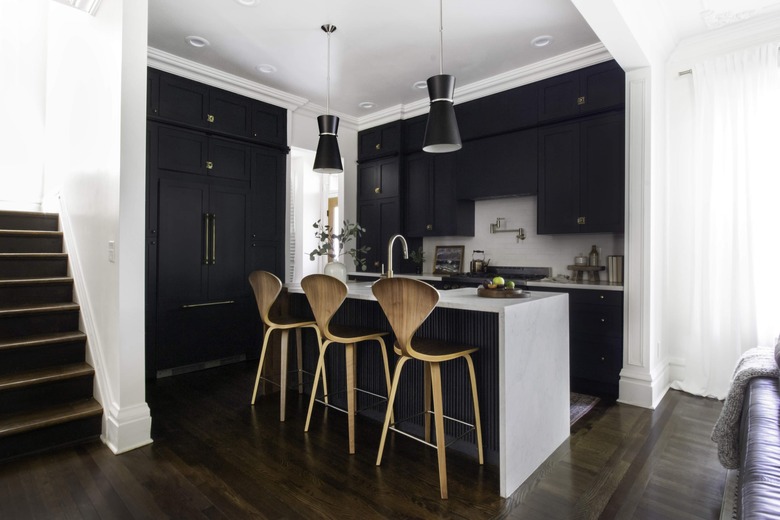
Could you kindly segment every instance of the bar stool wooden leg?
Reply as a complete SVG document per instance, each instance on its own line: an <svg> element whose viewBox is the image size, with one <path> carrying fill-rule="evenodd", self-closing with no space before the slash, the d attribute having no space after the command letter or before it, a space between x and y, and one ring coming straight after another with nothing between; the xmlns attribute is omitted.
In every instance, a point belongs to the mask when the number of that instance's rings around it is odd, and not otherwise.
<svg viewBox="0 0 780 520"><path fill-rule="evenodd" d="M389 396L391 388L391 379L389 367L389 362L386 348L386 344L382 338L377 338L378 343L379 341L384 366L386 382L387 395ZM394 421L394 415L391 408L391 420Z"/></svg>
<svg viewBox="0 0 780 520"><path fill-rule="evenodd" d="M274 328L268 327L264 335L263 345L262 346L254 388L252 396L251 405L255 404L257 392L262 371L265 357L269 341L270 336Z"/></svg>
<svg viewBox="0 0 780 520"><path fill-rule="evenodd" d="M424 416L424 439L426 442L430 442L430 436L431 416L429 412L432 410L431 405L431 363L427 362L423 362L424 382L423 404Z"/></svg>
<svg viewBox="0 0 780 520"><path fill-rule="evenodd" d="M394 401L398 388L403 366L411 358L400 357L395 367L390 393L388 397L387 410L381 436L376 463L378 467L381 463L382 456L386 439L390 424Z"/></svg>
<svg viewBox="0 0 780 520"><path fill-rule="evenodd" d="M296 335L296 344L297 364L298 386L298 393L301 394L303 393L303 372L302 367L303 363L302 348L302 329L299 327L295 329Z"/></svg>
<svg viewBox="0 0 780 520"><path fill-rule="evenodd" d="M285 422L286 398L287 383L288 357L289 330L283 329L281 332L281 348L280 365L281 369L280 380L280 422Z"/></svg>
<svg viewBox="0 0 780 520"><path fill-rule="evenodd" d="M355 434L354 430L355 418L355 371L356 367L355 350L355 343L347 343L345 347L346 377L347 393L348 427L349 443L349 454L355 454Z"/></svg>
<svg viewBox="0 0 780 520"><path fill-rule="evenodd" d="M309 426L314 404L316 399L316 395L320 377L321 374L324 374L324 358L327 348L331 341L322 342L318 331L318 343L320 343L320 353L318 359L318 363L315 372L309 406L304 431L308 433Z"/></svg>
<svg viewBox="0 0 780 520"><path fill-rule="evenodd" d="M434 418L436 433L436 444L438 459L441 499L448 499L446 464L446 446L444 430L443 409L440 364L435 362L430 362L431 382L433 396Z"/></svg>
<svg viewBox="0 0 780 520"><path fill-rule="evenodd" d="M470 355L465 355L465 357L469 370L472 393L473 403L475 418L475 424L479 461L480 465L484 464L481 427L480 411L478 401L475 371L472 359Z"/></svg>

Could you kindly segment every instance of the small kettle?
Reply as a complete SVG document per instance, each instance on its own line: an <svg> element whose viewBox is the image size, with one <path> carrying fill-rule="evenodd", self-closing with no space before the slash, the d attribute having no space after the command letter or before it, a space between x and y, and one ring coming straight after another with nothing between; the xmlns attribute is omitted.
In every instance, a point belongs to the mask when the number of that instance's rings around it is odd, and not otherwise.
<svg viewBox="0 0 780 520"><path fill-rule="evenodd" d="M486 267L484 250L473 250L472 255L472 259L470 265L470 271L473 273L483 273Z"/></svg>

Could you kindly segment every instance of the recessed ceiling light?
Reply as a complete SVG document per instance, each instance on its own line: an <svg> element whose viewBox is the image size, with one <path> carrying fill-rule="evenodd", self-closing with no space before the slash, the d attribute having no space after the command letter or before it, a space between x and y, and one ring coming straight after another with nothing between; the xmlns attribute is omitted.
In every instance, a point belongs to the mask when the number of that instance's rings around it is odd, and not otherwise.
<svg viewBox="0 0 780 520"><path fill-rule="evenodd" d="M257 4L257 0L234 0L238 3L244 6L248 6L249 7L254 6Z"/></svg>
<svg viewBox="0 0 780 520"><path fill-rule="evenodd" d="M262 73L266 74L270 74L275 73L278 69L274 66L269 64L261 64L256 66L256 70Z"/></svg>
<svg viewBox="0 0 780 520"><path fill-rule="evenodd" d="M359 107L365 109L370 109L375 107L376 105L375 103L368 101L363 101L358 104Z"/></svg>
<svg viewBox="0 0 780 520"><path fill-rule="evenodd" d="M543 47L549 45L553 41L553 37L549 35L541 35L532 39L531 42L532 45L538 47Z"/></svg>
<svg viewBox="0 0 780 520"><path fill-rule="evenodd" d="M427 87L427 81L418 81L413 84L413 88L418 89L426 89Z"/></svg>
<svg viewBox="0 0 780 520"><path fill-rule="evenodd" d="M198 36L187 36L185 39L189 44L195 47L200 48L205 47L210 45L209 41L202 37Z"/></svg>

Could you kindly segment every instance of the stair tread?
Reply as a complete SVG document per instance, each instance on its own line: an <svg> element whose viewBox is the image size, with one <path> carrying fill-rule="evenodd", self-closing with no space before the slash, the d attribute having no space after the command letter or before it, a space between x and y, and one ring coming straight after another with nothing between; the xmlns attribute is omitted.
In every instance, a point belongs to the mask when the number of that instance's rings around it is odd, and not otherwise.
<svg viewBox="0 0 780 520"><path fill-rule="evenodd" d="M22 305L11 308L4 309L0 309L0 317L17 315L20 314L65 311L79 310L79 304L72 302L65 302L61 303L50 303L30 305Z"/></svg>
<svg viewBox="0 0 780 520"><path fill-rule="evenodd" d="M37 253L33 252L15 253L4 252L0 252L0 260L5 259L44 259L46 258L63 259L67 258L67 253L63 253L41 252Z"/></svg>
<svg viewBox="0 0 780 520"><path fill-rule="evenodd" d="M0 286L30 285L65 284L69 284L73 283L73 277L46 277L38 278L10 278L8 279L0 278Z"/></svg>
<svg viewBox="0 0 780 520"><path fill-rule="evenodd" d="M0 415L0 437L7 436L53 425L64 423L69 421L102 414L102 406L92 398L50 407L32 412L17 413Z"/></svg>
<svg viewBox="0 0 780 520"><path fill-rule="evenodd" d="M63 332L46 334L32 335L10 339L0 340L0 350L30 346L34 346L58 343L63 342L68 342L86 340L87 335L80 331L73 331L71 332Z"/></svg>
<svg viewBox="0 0 780 520"><path fill-rule="evenodd" d="M64 235L61 231L35 230L27 230L5 229L0 229L0 235L10 235L21 236L25 235L38 236L51 236L55 237Z"/></svg>
<svg viewBox="0 0 780 520"><path fill-rule="evenodd" d="M94 368L85 362L49 367L25 371L21 371L11 374L0 376L0 391L73 378L86 376L94 373Z"/></svg>
<svg viewBox="0 0 780 520"><path fill-rule="evenodd" d="M0 216L27 216L36 217L59 218L59 213L41 211L29 210L0 210Z"/></svg>

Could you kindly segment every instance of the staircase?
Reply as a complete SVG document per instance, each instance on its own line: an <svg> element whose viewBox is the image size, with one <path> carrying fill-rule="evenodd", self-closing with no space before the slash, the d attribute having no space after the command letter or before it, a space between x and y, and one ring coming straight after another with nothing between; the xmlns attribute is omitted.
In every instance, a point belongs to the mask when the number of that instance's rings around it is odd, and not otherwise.
<svg viewBox="0 0 780 520"><path fill-rule="evenodd" d="M98 438L102 427L102 407L93 397L94 369L85 362L86 335L79 331L79 305L73 302L73 279L67 276L67 255L62 252L62 233L58 231L58 216L54 214L0 211L0 460L7 459Z"/></svg>

